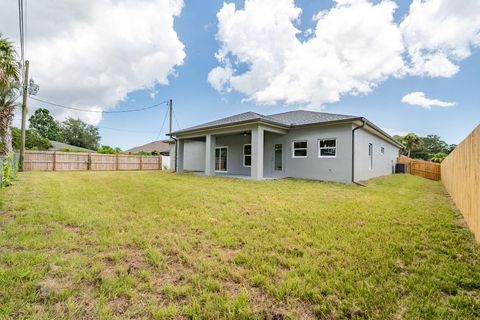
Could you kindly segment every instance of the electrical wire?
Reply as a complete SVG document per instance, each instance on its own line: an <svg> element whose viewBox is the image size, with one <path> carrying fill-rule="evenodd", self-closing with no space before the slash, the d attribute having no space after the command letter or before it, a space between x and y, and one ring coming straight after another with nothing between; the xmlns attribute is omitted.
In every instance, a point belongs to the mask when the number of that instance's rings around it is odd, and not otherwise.
<svg viewBox="0 0 480 320"><path fill-rule="evenodd" d="M180 126L178 121L175 115L175 113L172 113L177 125L178 129L181 130L181 126Z"/></svg>
<svg viewBox="0 0 480 320"><path fill-rule="evenodd" d="M27 0L23 0L25 1L24 12L24 54L26 58L27 56L27 52L28 34L28 2Z"/></svg>
<svg viewBox="0 0 480 320"><path fill-rule="evenodd" d="M97 126L97 128L102 129L112 130L117 131L125 132L136 133L157 133L157 131L149 130L151 131L145 130L132 130L126 129L114 128L101 126Z"/></svg>
<svg viewBox="0 0 480 320"><path fill-rule="evenodd" d="M25 71L24 72L25 66L25 57L24 46L25 42L24 35L24 11L23 0L18 0L19 14L19 28L20 44L21 56L20 56L22 67L22 80L26 82L26 79L24 79Z"/></svg>
<svg viewBox="0 0 480 320"><path fill-rule="evenodd" d="M168 101L163 101L159 103L150 106L137 109L123 110L110 111L94 110L84 109L72 107L65 106L57 103L49 102L49 101L33 97L28 97L33 100L47 104L58 107L72 110L84 112L99 113L111 114L116 113L122 113L137 112L146 110L154 108L168 103Z"/></svg>
<svg viewBox="0 0 480 320"><path fill-rule="evenodd" d="M161 135L162 132L167 118L168 112L166 112L165 115L161 128L157 135L155 139L155 141L157 141Z"/></svg>

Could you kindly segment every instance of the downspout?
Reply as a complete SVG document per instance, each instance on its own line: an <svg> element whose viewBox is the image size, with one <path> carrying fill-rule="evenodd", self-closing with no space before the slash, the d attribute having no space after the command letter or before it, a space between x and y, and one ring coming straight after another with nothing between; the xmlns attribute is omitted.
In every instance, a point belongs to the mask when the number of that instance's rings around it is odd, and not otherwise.
<svg viewBox="0 0 480 320"><path fill-rule="evenodd" d="M365 119L361 119L363 120L363 124L362 125L357 127L352 130L352 166L351 170L352 174L351 181L352 179L352 183L362 186L366 186L365 185L355 182L354 178L355 176L355 131L359 129L364 128L366 124L366 120Z"/></svg>

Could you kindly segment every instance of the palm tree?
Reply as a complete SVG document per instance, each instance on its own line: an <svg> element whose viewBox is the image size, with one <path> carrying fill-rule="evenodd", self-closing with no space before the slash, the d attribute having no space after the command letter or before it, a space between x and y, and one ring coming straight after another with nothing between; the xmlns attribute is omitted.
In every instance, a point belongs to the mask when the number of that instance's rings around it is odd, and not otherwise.
<svg viewBox="0 0 480 320"><path fill-rule="evenodd" d="M18 96L18 92L20 77L20 68L16 59L17 55L12 43L0 36L0 131L1 145L0 154L5 155L12 152L12 148L11 125Z"/></svg>
<svg viewBox="0 0 480 320"><path fill-rule="evenodd" d="M7 155L13 151L12 144L11 126L14 114L14 110L17 105L16 101L18 97L17 90L11 89L4 92L0 92L0 135L1 140L0 155Z"/></svg>
<svg viewBox="0 0 480 320"><path fill-rule="evenodd" d="M411 151L417 150L420 146L421 141L419 137L416 134L412 133L408 133L403 139L403 143L407 149L407 156L410 157Z"/></svg>
<svg viewBox="0 0 480 320"><path fill-rule="evenodd" d="M19 65L16 59L17 54L11 42L4 38L3 39L0 33L0 91L3 91L13 87L20 79L20 70Z"/></svg>

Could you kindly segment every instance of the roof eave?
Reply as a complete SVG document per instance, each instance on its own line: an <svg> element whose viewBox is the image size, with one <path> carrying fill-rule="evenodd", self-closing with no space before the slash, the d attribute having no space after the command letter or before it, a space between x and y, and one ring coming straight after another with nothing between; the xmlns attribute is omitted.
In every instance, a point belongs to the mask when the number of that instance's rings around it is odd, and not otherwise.
<svg viewBox="0 0 480 320"><path fill-rule="evenodd" d="M194 129L188 130L190 129L181 130L170 133L169 136L175 136L187 134L190 134L198 132L202 132L216 129L221 128L241 125L253 123L262 123L281 127L287 129L290 127L286 125L279 122L271 121L265 119L259 118L253 118L255 119L251 119L235 122L234 122L227 124L222 124Z"/></svg>
<svg viewBox="0 0 480 320"><path fill-rule="evenodd" d="M402 149L404 148L404 145L403 145L390 135L380 128L368 120L364 118L364 119L367 123L368 127L369 126L381 134L386 138L393 144Z"/></svg>

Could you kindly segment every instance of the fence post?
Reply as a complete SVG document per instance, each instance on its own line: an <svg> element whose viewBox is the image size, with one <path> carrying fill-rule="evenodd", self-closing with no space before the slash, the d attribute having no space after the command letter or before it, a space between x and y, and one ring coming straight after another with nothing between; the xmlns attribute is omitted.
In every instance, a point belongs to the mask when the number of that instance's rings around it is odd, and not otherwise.
<svg viewBox="0 0 480 320"><path fill-rule="evenodd" d="M159 163L158 167L158 170L162 170L162 156L160 156L162 155L158 156L158 165Z"/></svg>
<svg viewBox="0 0 480 320"><path fill-rule="evenodd" d="M115 171L118 171L119 169L119 154L117 153L115 157Z"/></svg>
<svg viewBox="0 0 480 320"><path fill-rule="evenodd" d="M144 169L143 168L143 159L142 161L143 157L144 156L140 156L140 170Z"/></svg>
<svg viewBox="0 0 480 320"><path fill-rule="evenodd" d="M54 151L53 154L53 171L56 171L56 151Z"/></svg>
<svg viewBox="0 0 480 320"><path fill-rule="evenodd" d="M91 153L88 153L87 162L87 171L90 170L91 170Z"/></svg>

